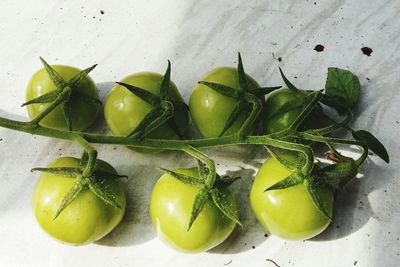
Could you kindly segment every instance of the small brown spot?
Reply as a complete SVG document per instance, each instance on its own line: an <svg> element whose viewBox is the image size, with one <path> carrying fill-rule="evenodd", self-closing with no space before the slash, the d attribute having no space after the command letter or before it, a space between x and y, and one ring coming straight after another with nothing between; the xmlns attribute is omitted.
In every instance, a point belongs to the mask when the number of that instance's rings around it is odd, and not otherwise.
<svg viewBox="0 0 400 267"><path fill-rule="evenodd" d="M252 249L255 249L255 246L253 244Z"/></svg>
<svg viewBox="0 0 400 267"><path fill-rule="evenodd" d="M367 47L362 47L361 50L363 53L364 54L368 56L371 56L371 54L373 51L371 48Z"/></svg>
<svg viewBox="0 0 400 267"><path fill-rule="evenodd" d="M356 266L357 265L357 261L354 261L353 265Z"/></svg>
<svg viewBox="0 0 400 267"><path fill-rule="evenodd" d="M278 61L281 62L282 62L282 57L278 57Z"/></svg>
<svg viewBox="0 0 400 267"><path fill-rule="evenodd" d="M106 13L102 10L100 10L100 14L104 15Z"/></svg>
<svg viewBox="0 0 400 267"><path fill-rule="evenodd" d="M268 237L268 234L264 234L264 237Z"/></svg>
<svg viewBox="0 0 400 267"><path fill-rule="evenodd" d="M317 44L314 48L314 50L318 52L322 52L324 50L324 46L320 44Z"/></svg>
<svg viewBox="0 0 400 267"><path fill-rule="evenodd" d="M367 77L366 80L370 81L370 78Z"/></svg>

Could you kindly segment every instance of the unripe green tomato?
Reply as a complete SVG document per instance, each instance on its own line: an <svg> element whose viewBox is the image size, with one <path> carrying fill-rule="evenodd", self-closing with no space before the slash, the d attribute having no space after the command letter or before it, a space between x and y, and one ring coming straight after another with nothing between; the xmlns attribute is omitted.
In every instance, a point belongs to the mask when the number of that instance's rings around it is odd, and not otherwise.
<svg viewBox="0 0 400 267"><path fill-rule="evenodd" d="M77 131L83 131L93 124L97 116L100 106L98 103L88 101L77 95L74 93L78 92L92 97L98 99L98 90L93 80L87 75L79 84L77 87L71 88L72 90L68 105L70 105L72 125L72 130ZM55 90L56 88L49 75L43 67L33 75L28 84L26 92L26 101L28 101ZM39 124L42 126L52 128L64 130L68 130L67 124L60 105L52 111L41 120ZM59 65L53 65L52 68L67 82L81 71L81 70L74 67ZM51 104L49 103L40 103L38 104L32 104L27 106L28 113L30 118L33 119L37 116Z"/></svg>
<svg viewBox="0 0 400 267"><path fill-rule="evenodd" d="M223 242L232 232L236 223L231 220L220 211L210 199L209 199L188 232L188 227L195 198L201 187L197 185L190 185L180 181L168 174L164 174L157 182L152 191L150 203L150 211L154 227L157 234L160 239L169 245L181 251L194 253L208 250ZM238 213L236 200L234 196L226 189L221 192L227 195L228 202ZM196 167L192 169L178 169L176 172L192 176L193 177L198 177L198 171Z"/></svg>
<svg viewBox="0 0 400 267"><path fill-rule="evenodd" d="M132 93L127 89L120 85L116 85L110 92L106 100L104 110L105 119L113 134L117 136L126 136L132 133L133 131L150 111L153 108L152 105L146 102ZM163 76L157 73L149 72L140 72L125 77L121 82L129 84L138 87L158 96L160 95L160 89L163 78ZM149 134L147 137L158 139L179 139L176 133L165 123L164 123ZM185 133L187 131L188 123L188 112L181 110L174 110L174 118L181 133ZM183 100L175 84L170 80L169 89L170 96L173 100L183 102Z"/></svg>
<svg viewBox="0 0 400 267"><path fill-rule="evenodd" d="M292 173L289 170L275 159L270 156L261 167L256 176L250 192L250 201L252 209L257 219L264 229L269 232L284 239L293 240L302 240L311 238L322 232L330 224L330 219L319 210L312 200L303 183L284 189L264 191L274 184L288 177ZM334 198L332 190L326 187L320 187L318 191L324 206L330 216L332 215ZM285 157L290 158L294 160L293 156L286 155Z"/></svg>
<svg viewBox="0 0 400 267"><path fill-rule="evenodd" d="M83 189L77 196L59 215L55 220L54 217L63 199L71 188L76 179L66 176L47 173L42 173L35 188L33 198L33 212L40 226L44 230L50 235L59 241L75 245L82 245L90 243L100 239L113 230L119 223L123 217L125 211L126 203L125 193L121 184L118 180L107 179L103 182L107 184L108 191L116 197L116 201L121 207L121 209L109 205L97 196L88 188ZM62 157L49 164L49 167L69 167L80 168L80 163L79 159L68 157ZM97 159L97 169L113 173L116 173L115 169L107 163Z"/></svg>
<svg viewBox="0 0 400 267"><path fill-rule="evenodd" d="M190 112L194 123L197 128L202 135L207 138L218 137L222 131L237 101L237 100L231 98L223 95L203 84L197 84L192 92L189 103ZM226 67L220 67L212 70L199 79L201 81L205 81L217 83L237 89L239 88L238 72L236 68ZM236 133L241 127L250 113L243 112L223 135L230 135ZM253 78L246 74L247 79L250 89L259 88L258 84Z"/></svg>

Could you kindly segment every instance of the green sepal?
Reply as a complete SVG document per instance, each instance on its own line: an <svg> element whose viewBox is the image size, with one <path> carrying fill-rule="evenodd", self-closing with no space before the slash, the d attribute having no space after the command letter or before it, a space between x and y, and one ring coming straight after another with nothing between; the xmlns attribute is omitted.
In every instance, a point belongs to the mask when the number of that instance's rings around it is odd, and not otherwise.
<svg viewBox="0 0 400 267"><path fill-rule="evenodd" d="M383 144L371 133L365 130L361 130L355 131L352 130L352 136L357 140L361 142L365 143L366 146L383 160L387 163L389 163L389 156L387 151Z"/></svg>
<svg viewBox="0 0 400 267"><path fill-rule="evenodd" d="M167 123L169 127L178 137L182 139L183 137L183 133L181 133L177 124L175 120L173 119L175 118L169 118L171 119L167 120Z"/></svg>
<svg viewBox="0 0 400 267"><path fill-rule="evenodd" d="M59 89L61 89L67 85L67 84L64 80L42 57L40 57L40 59L45 68L45 69L49 75L50 78L55 86Z"/></svg>
<svg viewBox="0 0 400 267"><path fill-rule="evenodd" d="M61 106L61 108L66 124L69 131L72 131L72 120L71 107L68 103L66 100Z"/></svg>
<svg viewBox="0 0 400 267"><path fill-rule="evenodd" d="M72 186L68 192L64 197L58 208L58 209L54 217L53 218L54 221L64 209L73 201L84 188L85 187L83 181L82 183L82 179L77 179Z"/></svg>
<svg viewBox="0 0 400 267"><path fill-rule="evenodd" d="M169 100L169 86L170 80L171 64L169 60L168 61L168 66L166 71L163 77L163 78L160 89L160 98L163 100Z"/></svg>
<svg viewBox="0 0 400 267"><path fill-rule="evenodd" d="M291 100L286 102L278 109L275 112L268 114L267 118L272 118L274 117L290 111L293 109L303 107L304 103L303 100L297 99L293 100Z"/></svg>
<svg viewBox="0 0 400 267"><path fill-rule="evenodd" d="M356 176L358 172L358 169L354 160L350 159L341 163L333 164L329 165L323 168L313 171L312 175L315 177L315 182L318 184L322 183L323 184L331 186L335 190L341 187L346 183L352 178Z"/></svg>
<svg viewBox="0 0 400 267"><path fill-rule="evenodd" d="M191 216L188 227L187 231L189 231L192 225L204 207L206 203L210 196L209 190L205 188L202 188L197 194L195 198L193 203Z"/></svg>
<svg viewBox="0 0 400 267"><path fill-rule="evenodd" d="M80 166L83 168L88 163L89 157L88 153L85 150L82 154L80 161Z"/></svg>
<svg viewBox="0 0 400 267"><path fill-rule="evenodd" d="M80 168L66 167L53 167L51 168L33 168L31 171L31 172L36 171L58 175L66 176L68 177L75 178L82 174L82 170Z"/></svg>
<svg viewBox="0 0 400 267"><path fill-rule="evenodd" d="M118 84L124 87L141 99L146 102L154 106L156 106L159 104L160 100L161 99L157 96L141 88L128 84L121 82L115 82Z"/></svg>
<svg viewBox="0 0 400 267"><path fill-rule="evenodd" d="M248 85L246 75L244 69L240 52L238 52L238 77L239 85L241 90L248 91Z"/></svg>
<svg viewBox="0 0 400 267"><path fill-rule="evenodd" d="M239 100L235 105L233 108L231 113L227 120L223 129L219 135L218 137L221 137L232 125L241 114L243 111L245 107L245 103L243 101Z"/></svg>
<svg viewBox="0 0 400 267"><path fill-rule="evenodd" d="M93 174L96 179L96 180L101 181L107 180L111 179L111 180L115 179L128 178L128 176L126 175L122 175L114 173L101 170L95 170Z"/></svg>
<svg viewBox="0 0 400 267"><path fill-rule="evenodd" d="M150 123L154 121L156 119L162 114L162 110L159 108L153 108L150 112L145 115L145 116L139 124L128 136L128 137L137 134L140 136L138 137L142 137L145 135L145 131L146 127L148 127Z"/></svg>
<svg viewBox="0 0 400 267"><path fill-rule="evenodd" d="M110 205L116 208L121 209L122 209L121 205L117 202L115 195L109 192L106 183L102 183L102 182L97 180L97 177L93 176L89 177L89 189L97 196L105 202Z"/></svg>
<svg viewBox="0 0 400 267"><path fill-rule="evenodd" d="M233 207L229 203L229 202L227 198L228 196L219 190L217 189L212 189L211 192L211 198L218 209L227 217L234 222L243 227L243 226L239 220L239 214L238 210Z"/></svg>
<svg viewBox="0 0 400 267"><path fill-rule="evenodd" d="M304 182L306 189L313 202L318 209L328 218L331 220L332 220L332 218L328 213L323 204L321 198L319 194L316 186L312 180L310 179L305 179Z"/></svg>
<svg viewBox="0 0 400 267"><path fill-rule="evenodd" d="M194 177L178 173L167 169L162 168L158 168L162 171L170 175L176 179L186 184L195 185L203 185L205 181Z"/></svg>
<svg viewBox="0 0 400 267"><path fill-rule="evenodd" d="M96 64L92 66L81 71L76 75L68 81L68 85L72 88L79 86L80 82L98 65Z"/></svg>
<svg viewBox="0 0 400 267"><path fill-rule="evenodd" d="M237 177L223 176L216 175L216 179L214 185L215 188L221 189L225 188L229 186L236 181L240 179L241 179L241 177Z"/></svg>
<svg viewBox="0 0 400 267"><path fill-rule="evenodd" d="M190 110L189 109L189 106L185 103L181 101L177 101L169 100L173 105L175 110L186 111Z"/></svg>
<svg viewBox="0 0 400 267"><path fill-rule="evenodd" d="M304 179L298 176L300 175L293 173L295 174L292 174L286 178L276 183L264 190L264 192L272 190L277 190L284 189L300 184Z"/></svg>
<svg viewBox="0 0 400 267"><path fill-rule="evenodd" d="M271 146L266 146L268 145L264 146L270 155L280 163L288 169L293 171L303 166L305 162L301 161L301 159L299 155L299 160L296 162L291 161L286 159L285 158L280 156L279 153L275 152L274 148Z"/></svg>
<svg viewBox="0 0 400 267"><path fill-rule="evenodd" d="M251 89L249 92L258 96L263 96L268 94L278 89L282 88L282 86L275 86L271 87L262 87Z"/></svg>
<svg viewBox="0 0 400 267"><path fill-rule="evenodd" d="M55 101L60 93L60 90L55 90L50 92L33 99L22 104L21 107L32 104L43 103L49 103Z"/></svg>
<svg viewBox="0 0 400 267"><path fill-rule="evenodd" d="M295 92L297 92L300 90L290 82L286 77L283 72L281 68L279 66L279 70L282 78L286 86L291 90Z"/></svg>
<svg viewBox="0 0 400 267"><path fill-rule="evenodd" d="M206 86L223 95L234 99L239 99L241 98L243 94L241 91L228 86L212 82L202 81L197 82Z"/></svg>
<svg viewBox="0 0 400 267"><path fill-rule="evenodd" d="M209 173L209 170L205 163L201 162L203 161L197 160L198 164L198 169L199 177L204 180L206 179Z"/></svg>
<svg viewBox="0 0 400 267"><path fill-rule="evenodd" d="M79 92L74 91L72 94L75 96L76 96L83 99L85 102L89 103L93 103L101 105L103 103L98 99L96 98L86 94Z"/></svg>

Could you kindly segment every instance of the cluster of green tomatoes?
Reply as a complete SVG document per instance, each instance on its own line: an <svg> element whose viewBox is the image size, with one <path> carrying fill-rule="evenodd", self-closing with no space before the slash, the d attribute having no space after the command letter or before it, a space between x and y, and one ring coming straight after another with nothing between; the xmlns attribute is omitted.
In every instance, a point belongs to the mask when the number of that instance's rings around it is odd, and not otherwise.
<svg viewBox="0 0 400 267"><path fill-rule="evenodd" d="M356 141L348 143L327 136L335 129L346 126L349 120L344 123L336 123L325 114L321 104L316 104L303 115L313 92L296 88L281 74L288 88L272 87L261 87L254 78L245 73L239 53L238 68L219 67L203 75L194 86L187 106L177 88L170 78L171 72L170 62L164 75L151 72L140 72L125 77L112 88L105 100L103 112L107 124L115 139L85 132L94 122L102 107L96 85L88 74L94 67L83 70L68 66L58 65L49 66L43 59L44 68L36 72L29 82L26 95L26 104L32 122L14 126L16 122L0 120L0 126L78 142L86 149L82 158L60 157L46 167L32 169L42 172L34 192L33 209L40 226L50 235L63 242L78 245L90 243L100 239L114 229L123 218L126 205L125 192L118 173L110 164L96 158L97 154L89 143L96 142L103 143L138 144L142 142L149 146L131 145L132 149L141 152L161 152L171 142L170 150L177 143L177 149L188 153L198 159L198 166L190 169L162 170L166 173L159 178L152 191L149 206L154 228L160 239L178 249L189 252L199 252L208 250L223 242L240 222L238 204L235 197L227 188L238 178L217 175L212 160L193 147L211 146L230 144L264 144L262 137L266 138L265 148L272 154L259 169L250 192L250 203L255 216L266 231L285 239L304 240L319 234L329 225L332 217L335 192L349 179L354 177L365 157L357 161L342 155L333 147L332 143L356 144L360 143L378 153L383 146L366 131L351 131ZM301 152L308 151L319 140L328 146L330 158L334 164L323 167L312 166L314 160L304 168L307 163ZM189 139L188 134L189 116L203 138L199 139ZM351 104L351 98L338 94L337 100L343 99ZM292 153L274 148L275 141L278 148L288 148ZM333 103L332 98L325 97L325 104ZM347 110L336 101L339 111ZM187 148L178 144L190 144L194 146Z"/></svg>

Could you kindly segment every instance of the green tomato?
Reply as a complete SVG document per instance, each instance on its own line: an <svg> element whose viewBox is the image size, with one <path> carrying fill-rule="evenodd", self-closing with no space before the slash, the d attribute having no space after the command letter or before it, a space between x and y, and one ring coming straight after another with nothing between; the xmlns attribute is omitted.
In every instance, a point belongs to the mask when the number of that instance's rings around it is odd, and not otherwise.
<svg viewBox="0 0 400 267"><path fill-rule="evenodd" d="M265 102L263 113L265 132L269 134L284 130L290 127L291 125L300 114L304 107L301 103L304 101L305 94L302 91L298 92L294 92L290 89L286 88L274 92L270 94ZM303 130L320 128L329 125L323 114L323 110L320 106L316 106L308 116L302 123L299 128ZM294 105L292 108L285 109L284 113L279 111L284 104L293 101Z"/></svg>
<svg viewBox="0 0 400 267"><path fill-rule="evenodd" d="M146 102L132 93L127 89L120 85L116 85L110 92L106 100L104 110L105 119L113 134L119 136L128 136L139 124L150 111L153 108L152 105ZM159 96L163 76L157 73L149 72L141 72L125 77L121 82L129 84L140 88ZM178 135L165 123L164 123L148 135L149 138L162 139L179 139ZM180 133L184 133L187 131L188 121L188 112L181 110L175 110L173 119L177 122L177 126ZM173 100L183 102L183 100L175 84L170 80L169 89L170 96Z"/></svg>
<svg viewBox="0 0 400 267"><path fill-rule="evenodd" d="M76 95L77 92L99 99L98 91L94 82L89 76L86 76L77 87L73 88L70 97L69 102L71 113L72 129L76 131L83 131L93 124L97 116L100 107L99 103L91 102ZM28 101L55 90L56 88L46 70L42 68L33 75L28 84L26 92L26 100ZM46 127L64 130L69 130L60 105L56 108L40 121L39 125ZM73 67L60 65L53 65L52 68L67 82L82 70ZM37 116L51 104L49 103L41 103L39 104L32 104L27 106L28 113L30 118L33 119Z"/></svg>
<svg viewBox="0 0 400 267"><path fill-rule="evenodd" d="M189 103L190 112L195 125L202 135L207 138L218 137L222 131L237 101L237 100L230 98L219 93L205 85L201 84L197 84L192 92ZM237 89L239 88L238 72L236 68L224 67L219 67L206 74L199 80L217 83ZM247 112L243 112L223 135L228 135L236 133L241 127L249 115ZM246 76L250 88L258 88L259 86L255 80L247 74Z"/></svg>
<svg viewBox="0 0 400 267"><path fill-rule="evenodd" d="M188 227L191 216L192 208L195 198L201 187L197 185L189 185L178 180L169 174L164 174L158 181L154 187L151 195L150 206L150 211L154 227L160 239L171 246L179 250L186 252L200 252L208 250L223 242L232 232L235 227L235 223L223 214L210 199L209 199L188 232ZM176 170L176 172L194 177L198 177L198 168L191 169L182 169ZM229 204L237 210L237 205L235 197L225 188L221 193L226 194Z"/></svg>
<svg viewBox="0 0 400 267"><path fill-rule="evenodd" d="M116 201L120 204L121 209L111 206L98 197L88 188L83 189L77 196L59 215L55 220L54 217L63 199L74 183L75 179L67 176L46 173L42 173L34 191L33 200L33 212L40 226L49 234L58 240L67 243L77 245L81 245L93 242L103 237L113 230L119 223L124 215L126 204L125 194L122 186L118 180L105 180L109 191L112 195L116 196ZM79 159L68 157L62 157L49 164L49 167L80 167L80 163ZM115 169L107 163L98 159L96 165L96 169L116 173Z"/></svg>
<svg viewBox="0 0 400 267"><path fill-rule="evenodd" d="M316 206L309 195L303 183L285 189L264 191L274 184L288 177L292 173L287 168L271 156L260 168L256 176L250 192L250 201L252 209L256 217L265 230L284 239L295 240L302 240L311 238L319 234L329 225L330 221ZM332 215L334 197L331 189L322 186L318 191L324 206L328 213ZM294 160L294 156L283 156Z"/></svg>

